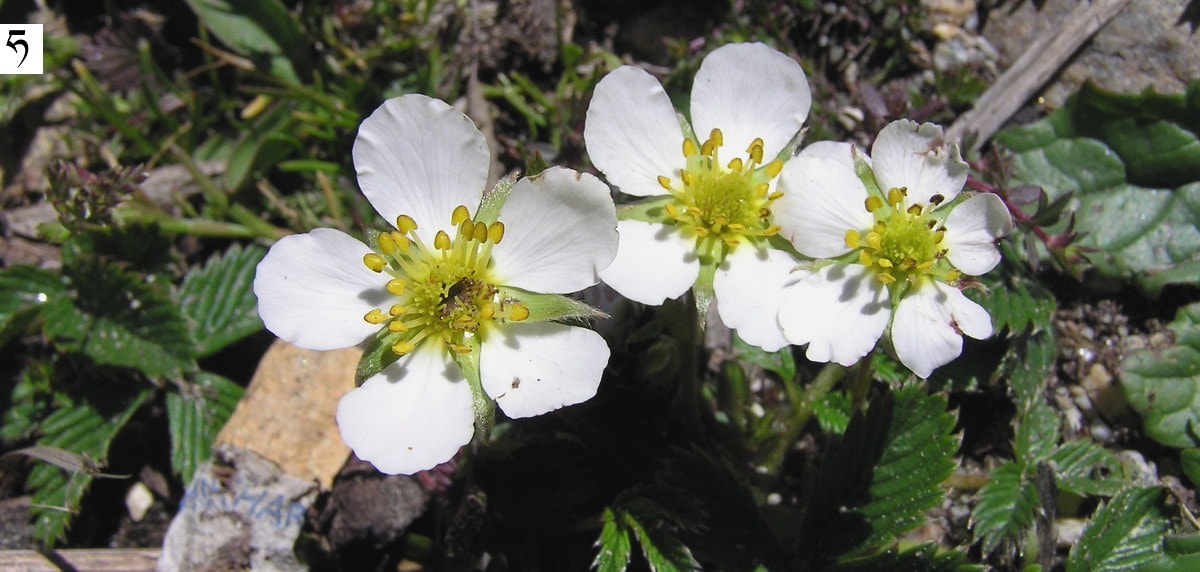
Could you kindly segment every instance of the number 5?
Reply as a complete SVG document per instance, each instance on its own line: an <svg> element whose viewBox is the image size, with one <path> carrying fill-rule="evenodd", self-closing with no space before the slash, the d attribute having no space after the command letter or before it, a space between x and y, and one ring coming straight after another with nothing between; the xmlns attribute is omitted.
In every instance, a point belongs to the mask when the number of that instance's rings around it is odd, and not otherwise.
<svg viewBox="0 0 1200 572"><path fill-rule="evenodd" d="M29 49L28 43L24 39L13 40L14 36L25 36L25 30L10 30L6 45L14 50L14 52L18 52L17 45L21 46L23 49L23 53L21 58L21 62L17 64L17 68L23 63L28 55Z"/></svg>

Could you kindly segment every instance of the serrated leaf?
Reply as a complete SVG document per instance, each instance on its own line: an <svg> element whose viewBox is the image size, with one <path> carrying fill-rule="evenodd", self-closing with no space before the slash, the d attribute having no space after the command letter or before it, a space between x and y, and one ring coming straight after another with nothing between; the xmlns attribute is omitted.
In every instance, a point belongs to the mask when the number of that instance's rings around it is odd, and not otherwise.
<svg viewBox="0 0 1200 572"><path fill-rule="evenodd" d="M53 272L25 265L0 269L0 347L4 346L14 337L22 332L39 314L40 308L52 298L60 295L65 289L59 276Z"/></svg>
<svg viewBox="0 0 1200 572"><path fill-rule="evenodd" d="M836 391L826 394L813 404L813 411L822 430L828 433L837 434L843 434L848 426L853 410L853 404L849 395L844 392Z"/></svg>
<svg viewBox="0 0 1200 572"><path fill-rule="evenodd" d="M632 551L632 545L625 519L616 516L610 508L606 508L603 514L601 533L596 545L599 549L592 566L598 572L623 572L629 564Z"/></svg>
<svg viewBox="0 0 1200 572"><path fill-rule="evenodd" d="M965 564L966 554L956 551L940 552L937 544L924 544L903 550L891 548L876 554L839 563L833 570L841 572L862 571L912 571L919 570L923 572L958 572L974 569L982 571L982 567L970 567Z"/></svg>
<svg viewBox="0 0 1200 572"><path fill-rule="evenodd" d="M1012 276L989 284L986 293L975 290L967 290L966 294L985 308L992 317L994 331L999 331L1005 328L1014 333L1023 331L1030 327L1043 328L1049 325L1057 305L1053 294L1036 282L1023 277Z"/></svg>
<svg viewBox="0 0 1200 572"><path fill-rule="evenodd" d="M1194 486L1200 483L1200 448L1189 448L1181 450L1180 455L1180 459L1181 469Z"/></svg>
<svg viewBox="0 0 1200 572"><path fill-rule="evenodd" d="M1019 414L1014 437L1014 457L1020 465L1026 467L1033 467L1039 462L1050 458L1055 449L1060 436L1061 421L1056 410L1042 400L1035 403L1024 412Z"/></svg>
<svg viewBox="0 0 1200 572"><path fill-rule="evenodd" d="M86 258L63 270L69 282L69 294L54 298L44 307L45 331L58 346L67 351L83 353L98 363L139 369L148 376L173 375L195 367L190 338L185 322L174 305L158 287L113 264Z"/></svg>
<svg viewBox="0 0 1200 572"><path fill-rule="evenodd" d="M647 526L632 512L623 512L622 516L629 530L633 532L638 541L648 565L653 572L670 572L699 569L699 565L695 560L686 546L675 536L659 527Z"/></svg>
<svg viewBox="0 0 1200 572"><path fill-rule="evenodd" d="M1091 441L1083 440L1072 440L1064 443L1056 449L1051 458L1055 468L1058 488L1082 495L1113 496L1124 486L1123 470L1120 459L1112 452Z"/></svg>
<svg viewBox="0 0 1200 572"><path fill-rule="evenodd" d="M926 395L922 386L910 385L872 400L866 413L854 416L842 438L829 447L821 462L800 531L799 546L804 559L814 566L841 557L850 557L889 543L898 534L918 526L924 519L924 511L938 503L945 496L939 485L953 470L958 441L952 434L955 423L954 416L947 412L945 398L939 395Z"/></svg>
<svg viewBox="0 0 1200 572"><path fill-rule="evenodd" d="M262 329L263 325L256 309L256 299L252 288L256 266L265 254L265 250L257 246L243 247L235 245L222 254L211 257L203 267L188 273L175 297L181 313L190 321L192 337L195 341L197 358L207 356L244 337Z"/></svg>
<svg viewBox="0 0 1200 572"><path fill-rule="evenodd" d="M1130 353L1123 362L1121 372L1122 386L1131 407L1141 415L1147 435L1162 444L1179 448L1188 448L1200 445L1200 357L1200 333L1195 322L1200 305L1193 305L1180 310L1170 327L1176 334L1178 345L1163 349L1145 349Z"/></svg>
<svg viewBox="0 0 1200 572"><path fill-rule="evenodd" d="M1118 278L1133 279L1152 295L1167 283L1200 282L1200 146L1195 119L1200 82L1192 83L1186 95L1127 95L1108 93L1088 84L1061 109L1037 124L1002 133L997 139L1018 153L1013 162L1014 182L1042 186L1053 200L1074 192L1076 198L1067 210L1076 214L1076 230L1084 234L1078 244L1096 249L1087 256L1101 273Z"/></svg>
<svg viewBox="0 0 1200 572"><path fill-rule="evenodd" d="M307 71L310 46L302 29L279 0L258 0L246 3L232 3L227 0L187 0L188 4L197 15L200 20L213 34L237 53L255 59L265 59L265 68L278 78L294 84L301 83L299 78Z"/></svg>
<svg viewBox="0 0 1200 572"><path fill-rule="evenodd" d="M147 389L131 394L123 393L89 391L97 397L93 400L82 399L77 402L64 397L64 405L50 414L40 425L42 436L38 445L59 448L82 455L94 462L97 467L103 466L112 440L151 393ZM34 535L42 545L48 548L63 540L81 500L93 477L87 473L68 473L59 467L45 464L34 467L26 483L33 492L33 510L35 514Z"/></svg>
<svg viewBox="0 0 1200 572"><path fill-rule="evenodd" d="M1163 537L1169 529L1169 521L1162 505L1164 493L1160 487L1126 489L1115 496L1094 515L1067 559L1067 572L1085 572L1134 571L1157 561L1161 557Z"/></svg>
<svg viewBox="0 0 1200 572"><path fill-rule="evenodd" d="M1001 364L999 376L1007 378L1014 394L1014 402L1019 412L1024 411L1044 401L1043 391L1048 381L1057 356L1057 349L1053 329L1047 328L1015 338Z"/></svg>
<svg viewBox="0 0 1200 572"><path fill-rule="evenodd" d="M232 414L244 392L243 388L219 375L203 371L196 374L192 383L186 385L183 390L169 393L166 397L169 430L171 438L171 465L186 484L190 483L197 467L210 456L210 450L217 434Z"/></svg>
<svg viewBox="0 0 1200 572"><path fill-rule="evenodd" d="M1014 463L1005 463L989 472L989 482L979 490L980 500L973 511L971 517L975 537L981 540L984 553L991 552L1004 543L1017 542L1034 523L1036 509L1039 505L1034 480L1023 472L1021 467Z"/></svg>

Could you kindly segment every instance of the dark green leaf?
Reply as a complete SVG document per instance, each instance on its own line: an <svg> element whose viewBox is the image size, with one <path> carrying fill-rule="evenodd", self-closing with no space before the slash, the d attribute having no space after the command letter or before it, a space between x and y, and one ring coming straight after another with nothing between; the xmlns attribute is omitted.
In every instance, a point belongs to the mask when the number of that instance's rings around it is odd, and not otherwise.
<svg viewBox="0 0 1200 572"><path fill-rule="evenodd" d="M1081 495L1113 496L1125 485L1122 466L1119 458L1113 453L1091 441L1083 440L1074 440L1062 444L1054 453L1052 457L1056 471L1058 488Z"/></svg>
<svg viewBox="0 0 1200 572"><path fill-rule="evenodd" d="M980 500L971 514L975 538L981 539L984 552L991 552L1003 544L1018 542L1034 524L1035 512L1039 502L1032 477L1026 475L1016 463L1005 463L993 469L989 475L989 482L979 492Z"/></svg>
<svg viewBox="0 0 1200 572"><path fill-rule="evenodd" d="M1056 306L1053 294L1035 281L1019 276L1013 276L989 284L985 294L972 289L966 292L969 297L983 306L992 317L994 330L998 332L1006 328L1012 333L1021 332L1032 326L1040 329L1048 326Z"/></svg>
<svg viewBox="0 0 1200 572"><path fill-rule="evenodd" d="M38 443L43 446L59 448L85 456L97 467L103 467L111 441L150 394L146 389L132 394L111 391L92 400L73 401L66 397L62 406L47 417L41 425L42 437ZM70 523L93 476L86 472L70 473L54 465L38 465L31 472L26 485L33 491L34 512L36 516L34 535L44 546L49 547L63 540Z"/></svg>
<svg viewBox="0 0 1200 572"><path fill-rule="evenodd" d="M1115 496L1097 512L1085 528L1082 536L1069 555L1067 562L1067 572L1096 572L1141 570L1143 566L1159 561L1162 551L1163 537L1169 529L1169 522L1162 504L1164 493L1160 487L1126 489Z"/></svg>
<svg viewBox="0 0 1200 572"><path fill-rule="evenodd" d="M86 258L64 269L70 290L69 294L52 298L43 311L46 333L64 350L86 354L97 363L136 368L150 376L172 375L195 368L191 343L186 324L176 308L159 287L113 264Z"/></svg>
<svg viewBox="0 0 1200 572"><path fill-rule="evenodd" d="M852 400L845 392L835 391L826 394L813 404L813 411L822 430L828 433L837 434L844 433L850 421L853 408Z"/></svg>
<svg viewBox="0 0 1200 572"><path fill-rule="evenodd" d="M833 569L839 572L864 571L912 571L933 572L960 572L973 569L982 571L982 567L974 567L964 564L966 554L956 551L940 552L936 544L924 544L903 550L890 548L877 554L844 561Z"/></svg>
<svg viewBox="0 0 1200 572"><path fill-rule="evenodd" d="M758 366L779 376L781 380L788 381L795 379L796 373L795 361L789 345L776 352L768 352L745 342L735 335L734 340L734 348L741 360Z"/></svg>
<svg viewBox="0 0 1200 572"><path fill-rule="evenodd" d="M1146 433L1159 443L1178 448L1191 448L1200 444L1200 343L1200 332L1195 322L1200 305L1192 305L1181 310L1170 326L1180 344L1166 349L1145 349L1130 353L1122 363L1121 379L1125 394L1132 408L1142 416Z"/></svg>
<svg viewBox="0 0 1200 572"><path fill-rule="evenodd" d="M193 383L187 384L182 391L169 393L166 398L169 428L171 439L171 465L187 485L190 481L197 467L209 457L211 447L218 432L232 414L244 391L242 387L219 375L203 371L197 373Z"/></svg>
<svg viewBox="0 0 1200 572"><path fill-rule="evenodd" d="M257 263L263 258L265 252L261 247L253 246L245 248L235 245L221 255L215 255L201 268L190 272L185 278L176 296L181 313L190 321L198 358L207 356L248 335L261 330L263 326L256 309L256 300L252 287Z"/></svg>
<svg viewBox="0 0 1200 572"><path fill-rule="evenodd" d="M1200 483L1200 448L1188 448L1180 451L1180 459L1181 467L1184 473L1194 486Z"/></svg>
<svg viewBox="0 0 1200 572"><path fill-rule="evenodd" d="M0 348L22 332L38 316L41 307L51 299L60 296L65 288L59 276L53 272L29 266L14 266L0 270Z"/></svg>
<svg viewBox="0 0 1200 572"><path fill-rule="evenodd" d="M649 519L646 525L633 512L624 512L622 515L629 530L633 531L642 549L643 554L652 571L657 572L669 572L699 569L699 564L695 561L687 547L674 535L659 526L655 526L657 519Z"/></svg>
<svg viewBox="0 0 1200 572"><path fill-rule="evenodd" d="M1060 437L1060 420L1056 410L1042 400L1035 403L1018 418L1014 439L1014 455L1017 462L1024 467L1033 467L1039 462L1050 458Z"/></svg>
<svg viewBox="0 0 1200 572"><path fill-rule="evenodd" d="M297 85L308 68L310 43L302 29L279 0L259 0L235 3L228 0L186 0L200 20L216 36L237 53L255 59L265 59L259 64L278 78Z"/></svg>
<svg viewBox="0 0 1200 572"><path fill-rule="evenodd" d="M224 176L225 190L232 193L238 191L252 179L260 170L275 166L281 160L286 157L298 144L293 133L294 126L290 108L280 106L258 118L254 122L239 138L232 151Z"/></svg>
<svg viewBox="0 0 1200 572"><path fill-rule="evenodd" d="M834 442L822 458L800 530L799 547L803 559L818 568L824 563L840 557L850 557L891 543L896 535L918 526L923 520L924 511L938 503L945 496L939 485L953 470L958 441L952 434L956 419L946 411L946 399L939 395L926 395L922 386L910 385L872 400L866 413L854 416L841 439Z"/></svg>

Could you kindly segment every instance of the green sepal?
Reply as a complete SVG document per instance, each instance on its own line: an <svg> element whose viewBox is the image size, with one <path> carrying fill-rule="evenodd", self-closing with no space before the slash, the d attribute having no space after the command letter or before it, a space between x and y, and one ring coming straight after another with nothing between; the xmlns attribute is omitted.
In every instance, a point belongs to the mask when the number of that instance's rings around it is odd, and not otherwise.
<svg viewBox="0 0 1200 572"><path fill-rule="evenodd" d="M607 318L607 314L581 301L557 294L538 293L513 287L500 287L499 295L502 301L512 299L526 306L531 313L525 322L540 322L554 320L586 319Z"/></svg>
<svg viewBox="0 0 1200 572"><path fill-rule="evenodd" d="M651 223L661 223L666 224L668 219L664 206L675 199L670 195L663 195L623 205L617 209L617 216L619 220L634 220Z"/></svg>
<svg viewBox="0 0 1200 572"><path fill-rule="evenodd" d="M478 336L467 337L463 343L471 350L465 353L449 352L452 358L461 370L472 392L472 404L475 420L475 431L483 443L487 443L491 431L495 424L495 403L486 393L482 386L480 373L479 358L481 350L481 344Z"/></svg>
<svg viewBox="0 0 1200 572"><path fill-rule="evenodd" d="M399 359L399 355L392 351L393 345L398 342L403 335L403 332L391 332L385 327L381 327L379 331L370 338L356 368L355 377L356 386L360 386L369 378L379 373Z"/></svg>
<svg viewBox="0 0 1200 572"><path fill-rule="evenodd" d="M515 172L508 174L501 178L491 190L485 192L474 217L474 222L489 225L498 220L500 210L519 178Z"/></svg>
<svg viewBox="0 0 1200 572"><path fill-rule="evenodd" d="M853 147L852 152L855 173L863 183L869 194L874 194L886 200L886 195L882 192L876 179L872 167L867 161L865 157L858 152L857 147Z"/></svg>

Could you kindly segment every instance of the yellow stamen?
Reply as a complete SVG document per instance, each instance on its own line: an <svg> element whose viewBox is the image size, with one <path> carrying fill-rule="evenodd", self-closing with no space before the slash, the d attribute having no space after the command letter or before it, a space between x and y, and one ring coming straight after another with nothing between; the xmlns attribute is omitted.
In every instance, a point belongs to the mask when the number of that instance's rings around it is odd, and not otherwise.
<svg viewBox="0 0 1200 572"><path fill-rule="evenodd" d="M383 323L387 319L379 308L375 308L364 315L364 320L368 323L375 325Z"/></svg>
<svg viewBox="0 0 1200 572"><path fill-rule="evenodd" d="M741 158L733 158L728 164L728 170L739 173L743 170L743 163Z"/></svg>
<svg viewBox="0 0 1200 572"><path fill-rule="evenodd" d="M418 228L416 221L409 215L402 214L397 217L396 227L401 233L406 234L413 232Z"/></svg>
<svg viewBox="0 0 1200 572"><path fill-rule="evenodd" d="M393 304L389 309L389 316L395 317L403 315L407 310L403 305L399 304Z"/></svg>
<svg viewBox="0 0 1200 572"><path fill-rule="evenodd" d="M762 164L763 156L764 141L760 138L756 138L751 144L747 150L747 152L752 162L756 164Z"/></svg>
<svg viewBox="0 0 1200 572"><path fill-rule="evenodd" d="M870 195L865 201L865 208L869 213L873 213L877 210L883 206L883 202L881 198L874 195Z"/></svg>
<svg viewBox="0 0 1200 572"><path fill-rule="evenodd" d="M667 177L661 175L656 178L661 187L667 190L672 190L671 184L671 180Z"/></svg>
<svg viewBox="0 0 1200 572"><path fill-rule="evenodd" d="M488 237L492 243L499 244L504 236L504 224L498 221L491 224L488 228Z"/></svg>
<svg viewBox="0 0 1200 572"><path fill-rule="evenodd" d="M405 340L401 340L392 346L392 351L397 354L402 356L407 354L412 351L416 347L410 342Z"/></svg>
<svg viewBox="0 0 1200 572"><path fill-rule="evenodd" d="M682 146L683 155L686 157L690 157L697 154L699 152L694 141L690 139L684 139Z"/></svg>
<svg viewBox="0 0 1200 572"><path fill-rule="evenodd" d="M393 320L387 323L387 328L389 331L394 333L407 331L408 329L407 325L405 325L403 321L399 320Z"/></svg>
<svg viewBox="0 0 1200 572"><path fill-rule="evenodd" d="M386 267L386 260L378 254L373 252L364 255L363 261L366 266L373 271L379 273Z"/></svg>
<svg viewBox="0 0 1200 572"><path fill-rule="evenodd" d="M389 280L385 286L388 292L394 295L398 296L402 295L405 291L406 282L402 279L397 278Z"/></svg>
<svg viewBox="0 0 1200 572"><path fill-rule="evenodd" d="M450 250L452 245L451 240L446 232L439 230L435 236L434 242L434 246L436 249L445 251Z"/></svg>
<svg viewBox="0 0 1200 572"><path fill-rule="evenodd" d="M481 222L477 222L474 226L473 236L472 237L475 242L485 242L488 237L488 229L487 225Z"/></svg>
<svg viewBox="0 0 1200 572"><path fill-rule="evenodd" d="M887 194L888 203L894 208L897 208L901 205L905 198L907 189L902 187L890 189Z"/></svg>
<svg viewBox="0 0 1200 572"><path fill-rule="evenodd" d="M460 225L461 223L470 219L470 214L468 208L464 205L459 205L452 211L451 224L456 225Z"/></svg>
<svg viewBox="0 0 1200 572"><path fill-rule="evenodd" d="M764 168L769 177L773 178L778 175L781 171L783 167L783 163L779 160L775 160L767 164Z"/></svg>
<svg viewBox="0 0 1200 572"><path fill-rule="evenodd" d="M522 321L528 318L530 314L529 308L519 302L511 306L509 313L508 319L512 321Z"/></svg>
<svg viewBox="0 0 1200 572"><path fill-rule="evenodd" d="M861 235L858 231L853 229L848 229L845 234L845 242L849 248L859 248L860 244Z"/></svg>

